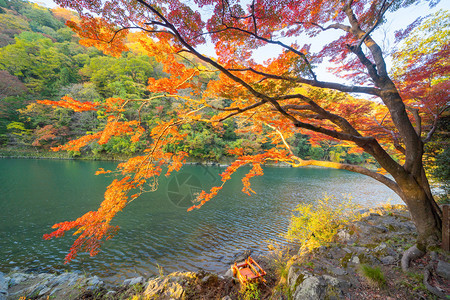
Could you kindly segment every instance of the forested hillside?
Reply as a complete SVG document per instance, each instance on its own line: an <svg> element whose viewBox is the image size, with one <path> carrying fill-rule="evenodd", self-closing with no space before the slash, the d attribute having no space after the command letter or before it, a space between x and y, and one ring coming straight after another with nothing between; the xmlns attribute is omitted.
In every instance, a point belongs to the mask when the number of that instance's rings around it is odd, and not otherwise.
<svg viewBox="0 0 450 300"><path fill-rule="evenodd" d="M119 57L107 56L93 47L88 48L79 44L79 40L65 24L67 20L77 20L77 14L61 8L49 9L21 0L0 0L0 146L5 151L42 153L77 137L102 129L106 123L104 115L100 112L75 112L62 108L54 108L34 103L39 99L57 100L66 96L82 101L104 102L107 98L118 97L125 99L141 99L153 96L147 87L149 77L160 78L167 76L155 59L143 54L142 47L136 37L131 33L128 37L127 45L131 50ZM272 147L271 141L257 137L247 130L241 130L240 124L232 120L227 120L220 126L213 127L204 123L185 125L183 129L187 135L183 143L171 146L189 153L191 157L203 161L223 161L228 154L226 149L243 148L249 155ZM324 159L355 164L371 163L370 157L366 154L348 153L347 148L330 141L314 141L313 146L308 136L299 133L288 141L294 153L302 158ZM135 144L130 143L130 137L114 137L107 144L101 145L95 143L69 155L99 158L124 157L143 150L146 142ZM129 110L124 112L122 118L129 120L141 120L149 129L163 119L169 119L176 115L174 105L179 100L159 98L141 110ZM210 72L208 76L203 75L198 83L205 88L210 79L217 78L217 73ZM180 56L179 60L185 64L202 66L195 60ZM136 103L135 109L141 104Z"/></svg>

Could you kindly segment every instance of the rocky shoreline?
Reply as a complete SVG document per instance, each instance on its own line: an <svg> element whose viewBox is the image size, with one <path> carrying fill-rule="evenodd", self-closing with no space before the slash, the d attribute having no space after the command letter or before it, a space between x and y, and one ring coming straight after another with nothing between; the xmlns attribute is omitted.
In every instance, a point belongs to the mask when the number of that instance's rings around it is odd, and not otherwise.
<svg viewBox="0 0 450 300"><path fill-rule="evenodd" d="M221 275L202 272L179 272L147 278L139 277L127 279L120 285L111 286L96 276L91 277L74 273L51 274L47 273L28 273L18 270L6 274L0 273L0 300L18 299L22 297L29 299L176 299L292 299L296 300L335 299L427 299L446 298L450 293L450 274L449 253L439 250L413 262L408 273L401 270L401 258L404 251L415 243L415 230L408 213L403 206L366 210L361 219L348 225L337 234L335 243L308 253L299 253L299 247L292 247L276 251L270 257L257 257L258 261L267 272L266 282L258 285L257 292L247 295L233 279L230 270ZM236 257L236 261L244 259L249 254L244 252L242 257Z"/></svg>

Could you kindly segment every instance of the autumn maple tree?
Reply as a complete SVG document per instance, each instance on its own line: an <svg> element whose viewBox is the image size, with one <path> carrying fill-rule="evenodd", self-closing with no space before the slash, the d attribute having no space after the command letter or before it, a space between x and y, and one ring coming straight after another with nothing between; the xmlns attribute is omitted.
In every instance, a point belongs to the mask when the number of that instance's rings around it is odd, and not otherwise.
<svg viewBox="0 0 450 300"><path fill-rule="evenodd" d="M284 162L296 167L314 165L348 170L369 176L390 188L406 203L418 232L418 249L439 245L441 234L441 210L434 200L422 161L424 143L430 140L440 116L448 105L448 37L440 49L433 49L405 59L404 65L398 68L394 80L389 73L384 53L372 35L386 19L386 12L399 10L420 1L400 0L263 1L205 0L182 1L132 0L103 1L99 0L54 0L58 5L76 10L80 16L79 21L67 21L68 25L81 37L81 44L96 47L115 57L128 50L127 34L132 33L134 42L139 42L141 49L164 65L165 78L148 80L149 98L128 100L111 98L104 103L81 102L67 97L59 101L40 101L45 104L71 108L77 111L100 110L109 116L105 129L69 142L58 149L77 151L93 141L103 145L113 136L126 135L135 143L149 130L150 144L143 154L120 164L115 172L119 175L108 188L100 208L75 220L54 225L55 230L44 238L59 237L72 228L78 236L65 260L70 261L78 251L98 252L101 242L113 235L118 229L110 224L115 215L144 192L157 188L157 177L180 169L189 153L170 151L186 137L179 128L188 123L206 122L220 129L226 119L235 118L241 125L240 130L250 132L272 142L273 147L256 154L246 154L245 149L228 149L237 158L221 175L224 184L239 167L250 164L251 170L242 180L245 193L251 194L250 178L263 174L261 165L268 162ZM361 166L332 162L299 159L290 149L287 139L298 132L310 135L312 142L327 139L339 142L357 152L367 151L382 168L376 171ZM132 104L142 109L156 99L176 99L176 118L160 122L151 129L138 120L123 119L123 112ZM282 53L261 64L253 60L253 51L266 46L278 47ZM342 78L339 82L322 81L314 69L321 65L330 65L330 71ZM200 207L220 191L220 186L201 193L190 210ZM199 50L203 44L214 46L217 57L212 58ZM201 74L215 72L219 78L205 83ZM406 37L418 22L396 35L400 40ZM323 44L322 32L332 32L330 40ZM430 65L434 65L433 72L423 73ZM202 63L189 64L189 60ZM112 172L101 170L97 173Z"/></svg>

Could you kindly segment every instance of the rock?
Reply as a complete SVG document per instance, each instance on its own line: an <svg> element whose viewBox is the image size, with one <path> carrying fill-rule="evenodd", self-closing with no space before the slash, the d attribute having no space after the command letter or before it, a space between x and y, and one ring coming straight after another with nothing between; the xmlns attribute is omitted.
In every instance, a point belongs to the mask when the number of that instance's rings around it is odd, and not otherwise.
<svg viewBox="0 0 450 300"><path fill-rule="evenodd" d="M204 284L213 284L217 282L218 280L218 279L217 275L209 274L202 278L201 283Z"/></svg>
<svg viewBox="0 0 450 300"><path fill-rule="evenodd" d="M46 287L44 288L40 291L38 295L41 296L47 293L52 289L48 287Z"/></svg>
<svg viewBox="0 0 450 300"><path fill-rule="evenodd" d="M114 295L115 296L117 292L112 290L111 290L109 291L105 294L106 299L107 298L114 299Z"/></svg>
<svg viewBox="0 0 450 300"><path fill-rule="evenodd" d="M333 275L340 276L348 274L346 273L348 272L343 269L338 267L329 267L328 269Z"/></svg>
<svg viewBox="0 0 450 300"><path fill-rule="evenodd" d="M99 286L103 284L103 280L102 282L98 277L99 276L94 276L86 279L87 290L94 290L99 287ZM73 283L74 283L77 281L75 280Z"/></svg>
<svg viewBox="0 0 450 300"><path fill-rule="evenodd" d="M305 274L303 274L303 269L301 266L297 265L292 265L289 269L287 281L288 286L290 287L291 291L295 291L296 287L301 283L302 283L305 278Z"/></svg>
<svg viewBox="0 0 450 300"><path fill-rule="evenodd" d="M55 277L50 284L51 287L64 284L64 283L68 282L71 278L72 277L79 277L75 274L71 273L64 273Z"/></svg>
<svg viewBox="0 0 450 300"><path fill-rule="evenodd" d="M231 268L226 271L226 272L223 276L226 278L232 278L233 276L233 272Z"/></svg>
<svg viewBox="0 0 450 300"><path fill-rule="evenodd" d="M352 260L352 263L356 264L360 264L360 260L358 256L353 256L351 262Z"/></svg>
<svg viewBox="0 0 450 300"><path fill-rule="evenodd" d="M246 260L254 251L255 250L246 250L241 253L238 253L233 257L233 261L229 263L241 262Z"/></svg>
<svg viewBox="0 0 450 300"><path fill-rule="evenodd" d="M39 294L42 290L46 289L47 287L46 285L39 282L40 283L38 283L30 288L29 290L30 290L29 294L31 295L35 294Z"/></svg>
<svg viewBox="0 0 450 300"><path fill-rule="evenodd" d="M449 263L439 260L436 269L436 273L440 276L448 280L450 280L450 263Z"/></svg>
<svg viewBox="0 0 450 300"><path fill-rule="evenodd" d="M148 281L146 289L144 292L144 296L151 298L161 298L182 299L185 293L184 289L182 285L186 282L189 277L195 277L195 273L189 272L184 273L173 273L167 276L154 278Z"/></svg>
<svg viewBox="0 0 450 300"><path fill-rule="evenodd" d="M54 275L47 273L41 273L36 276L36 277L42 280L46 280L52 277L54 277Z"/></svg>
<svg viewBox="0 0 450 300"><path fill-rule="evenodd" d="M388 232L388 230L385 226L371 225L360 221L355 223L356 226L358 231L361 235L365 235L368 236L379 233L384 233Z"/></svg>
<svg viewBox="0 0 450 300"><path fill-rule="evenodd" d="M438 256L437 252L433 251L431 251L430 254L430 258L433 260L438 260Z"/></svg>
<svg viewBox="0 0 450 300"><path fill-rule="evenodd" d="M323 289L327 288L326 287L325 282L321 281L319 277L308 277L310 278L306 278L302 283L301 282L295 291L293 298L293 299L298 300L312 300L321 299L320 297Z"/></svg>
<svg viewBox="0 0 450 300"><path fill-rule="evenodd" d="M0 273L0 300L6 300L8 295L8 282L5 277L3 273L1 271Z"/></svg>
<svg viewBox="0 0 450 300"><path fill-rule="evenodd" d="M373 250L374 252L378 252L382 251L387 248L387 245L385 243L381 243L381 244L374 248Z"/></svg>
<svg viewBox="0 0 450 300"><path fill-rule="evenodd" d="M346 282L330 276L325 275L323 276L312 276L307 278L301 283L297 287L293 296L293 300L311 300L334 299L345 299L343 289L350 287L350 283L346 283Z"/></svg>
<svg viewBox="0 0 450 300"><path fill-rule="evenodd" d="M53 289L50 293L50 297L51 296L56 293L62 290L61 288L57 288Z"/></svg>
<svg viewBox="0 0 450 300"><path fill-rule="evenodd" d="M87 285L92 286L97 286L103 284L103 280L102 282L98 277L99 276L94 276L87 279Z"/></svg>
<svg viewBox="0 0 450 300"><path fill-rule="evenodd" d="M10 286L14 286L19 284L24 281L30 278L31 276L29 274L21 273L15 273L11 275L11 278L9 284Z"/></svg>
<svg viewBox="0 0 450 300"><path fill-rule="evenodd" d="M7 290L8 288L8 282L5 276L4 277L4 273L0 272L0 290Z"/></svg>
<svg viewBox="0 0 450 300"><path fill-rule="evenodd" d="M351 242L352 238L352 237L348 231L349 230L340 230L337 234L338 240L343 243L347 243Z"/></svg>
<svg viewBox="0 0 450 300"><path fill-rule="evenodd" d="M79 278L76 274L73 274L72 277L71 275L67 281L67 286L71 286L75 285ZM62 285L64 283L63 281Z"/></svg>
<svg viewBox="0 0 450 300"><path fill-rule="evenodd" d="M380 260L384 265L387 265L394 264L396 260L396 258L392 256L384 256L386 257L381 257Z"/></svg>
<svg viewBox="0 0 450 300"><path fill-rule="evenodd" d="M124 280L123 285L130 286L136 285L137 284L144 283L145 281L145 279L141 276L139 277L133 278Z"/></svg>

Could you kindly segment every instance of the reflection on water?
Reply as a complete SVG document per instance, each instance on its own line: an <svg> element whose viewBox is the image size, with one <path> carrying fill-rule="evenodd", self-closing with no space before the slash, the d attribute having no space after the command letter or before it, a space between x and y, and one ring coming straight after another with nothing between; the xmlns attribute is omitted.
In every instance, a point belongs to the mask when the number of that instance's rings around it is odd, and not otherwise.
<svg viewBox="0 0 450 300"><path fill-rule="evenodd" d="M74 239L70 234L63 238L47 241L42 240L42 235L51 231L50 227L57 222L73 220L89 210L95 210L101 201L106 187L113 178L93 175L98 168L114 168L115 163L97 162L0 159L0 271L7 271L13 267L45 269L66 269L83 271L117 281L139 275L147 276L158 274L159 265L167 272L179 270L196 270L200 268L211 272L222 272L227 268L234 255L242 250L251 249L261 253L267 251L267 239L284 243L280 235L286 232L292 210L298 203L314 201L325 193L338 196L351 193L355 201L368 206L373 206L389 200L393 203L400 202L399 198L387 188L368 177L340 170L317 169L265 168L265 176L252 179L252 188L258 193L250 197L242 193L241 172L232 177L218 196L198 210L189 213L185 210L201 189L209 190L211 186L220 182L219 173L224 169L216 167L186 166L178 173L169 178L162 178L157 192L145 194L122 211L113 222L121 227L118 235L104 245L100 254L93 258L83 253L68 265L63 265L63 259Z"/></svg>

